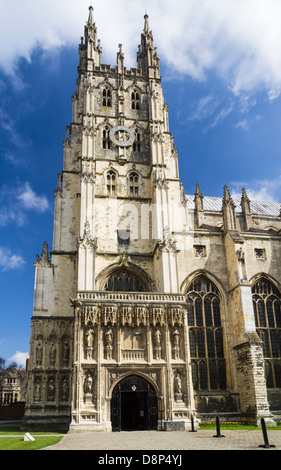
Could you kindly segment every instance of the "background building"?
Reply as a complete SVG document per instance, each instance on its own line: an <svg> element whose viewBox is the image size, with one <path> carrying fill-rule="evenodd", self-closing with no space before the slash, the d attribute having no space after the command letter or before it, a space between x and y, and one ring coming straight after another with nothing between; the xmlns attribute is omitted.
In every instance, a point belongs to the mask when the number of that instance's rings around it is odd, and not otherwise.
<svg viewBox="0 0 281 470"><path fill-rule="evenodd" d="M233 199L225 186L223 198L203 197L197 184L194 195L185 195L178 171L178 154L169 128L168 109L162 90L158 55L146 15L137 58L137 68L126 70L121 44L115 68L102 63L102 51L91 7L80 47L77 87L72 97L72 123L68 126L64 146L64 162L55 193L54 230L52 251L44 242L42 254L36 258L34 306L31 331L30 369L24 426L79 429L86 426L94 430L181 429L189 426L191 415L208 420L218 413L225 418L257 423L262 415L272 425L280 414L281 361L280 262L280 203L251 203L244 188L239 201Z"/></svg>
<svg viewBox="0 0 281 470"><path fill-rule="evenodd" d="M24 405L26 400L27 382L27 370L23 370L11 364L7 369L1 370L0 368L0 419L19 419L23 417L24 413Z"/></svg>

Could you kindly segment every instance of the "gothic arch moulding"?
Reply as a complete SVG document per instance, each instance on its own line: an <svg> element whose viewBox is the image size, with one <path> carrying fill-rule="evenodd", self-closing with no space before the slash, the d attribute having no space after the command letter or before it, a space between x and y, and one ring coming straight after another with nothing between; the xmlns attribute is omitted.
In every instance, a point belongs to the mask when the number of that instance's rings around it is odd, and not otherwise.
<svg viewBox="0 0 281 470"><path fill-rule="evenodd" d="M183 294L186 294L191 283L198 277L203 276L213 283L218 290L220 296L222 300L226 302L227 300L227 296L224 288L218 278L209 272L205 270L197 270L186 277L184 281L183 281L181 285L180 290Z"/></svg>
<svg viewBox="0 0 281 470"><path fill-rule="evenodd" d="M256 274L255 274L249 281L252 286L254 286L254 284L260 280L264 279L275 286L277 290L281 293L281 286L279 282L268 274L263 272L260 273Z"/></svg>
<svg viewBox="0 0 281 470"><path fill-rule="evenodd" d="M112 393L118 383L122 382L122 381L131 376L137 376L146 381L152 386L155 391L157 396L161 395L160 394L160 391L158 386L154 380L149 376L143 373L138 371L133 371L135 372L130 372L126 373L121 376L120 376L111 384L109 392L109 396L112 396Z"/></svg>
<svg viewBox="0 0 281 470"><path fill-rule="evenodd" d="M152 292L154 284L149 275L141 268L128 261L127 259L120 259L120 263L115 263L105 268L102 272L97 275L96 280L96 285L98 290L101 291L107 290L106 285L109 279L115 274L126 274L134 276L140 283L142 287L142 292Z"/></svg>

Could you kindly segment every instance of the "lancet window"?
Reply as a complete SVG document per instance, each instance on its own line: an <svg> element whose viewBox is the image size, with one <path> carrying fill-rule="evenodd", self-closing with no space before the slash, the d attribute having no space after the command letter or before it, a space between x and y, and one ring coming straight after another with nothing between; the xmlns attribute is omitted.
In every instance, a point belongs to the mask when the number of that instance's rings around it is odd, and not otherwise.
<svg viewBox="0 0 281 470"><path fill-rule="evenodd" d="M139 194L139 176L136 172L132 172L129 176L129 195L132 196L138 196Z"/></svg>
<svg viewBox="0 0 281 470"><path fill-rule="evenodd" d="M132 109L137 110L141 109L140 108L140 95L138 91L136 90L134 90L131 94L131 103Z"/></svg>
<svg viewBox="0 0 281 470"><path fill-rule="evenodd" d="M141 150L141 135L137 130L135 133L135 140L133 146L133 151L138 152L142 151Z"/></svg>
<svg viewBox="0 0 281 470"><path fill-rule="evenodd" d="M111 140L109 134L110 130L108 126L106 126L103 130L103 137L102 141L103 149L110 149L111 147Z"/></svg>
<svg viewBox="0 0 281 470"><path fill-rule="evenodd" d="M103 106L106 107L111 107L112 100L111 96L111 92L110 88L106 87L103 90Z"/></svg>
<svg viewBox="0 0 281 470"><path fill-rule="evenodd" d="M262 277L253 285L252 290L256 329L257 332L263 342L263 352L265 364L265 370L267 386L269 388L281 388L281 293L271 282L264 277Z"/></svg>
<svg viewBox="0 0 281 470"><path fill-rule="evenodd" d="M211 390L226 389L226 377L225 362L223 344L223 330L221 322L221 304L219 292L214 283L209 280L206 276L201 275L194 279L189 288L187 294L188 320L190 351L192 367L192 373L193 383L195 390Z"/></svg>
<svg viewBox="0 0 281 470"><path fill-rule="evenodd" d="M117 191L117 180L116 173L112 170L111 170L107 172L106 179L106 183L107 195L110 196L115 196Z"/></svg>

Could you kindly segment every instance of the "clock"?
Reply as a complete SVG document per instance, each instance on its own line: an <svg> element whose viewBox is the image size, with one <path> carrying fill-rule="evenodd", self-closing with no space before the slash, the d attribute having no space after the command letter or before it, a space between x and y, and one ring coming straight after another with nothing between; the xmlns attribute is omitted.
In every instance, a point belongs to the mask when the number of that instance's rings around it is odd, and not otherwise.
<svg viewBox="0 0 281 470"><path fill-rule="evenodd" d="M111 129L109 136L112 142L116 145L120 147L128 147L132 145L134 143L135 139L135 133L129 128L125 126L118 126L116 127Z"/></svg>

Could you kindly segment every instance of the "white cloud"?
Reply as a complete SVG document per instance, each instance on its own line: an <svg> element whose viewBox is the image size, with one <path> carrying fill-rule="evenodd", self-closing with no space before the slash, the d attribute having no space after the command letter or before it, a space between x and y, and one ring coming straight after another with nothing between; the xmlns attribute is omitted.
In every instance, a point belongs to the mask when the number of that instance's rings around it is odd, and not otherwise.
<svg viewBox="0 0 281 470"><path fill-rule="evenodd" d="M46 197L44 196L38 196L32 189L29 183L27 182L19 189L19 193L17 197L18 201L20 201L23 207L28 210L33 209L37 211L38 212L44 212L49 209L49 203Z"/></svg>
<svg viewBox="0 0 281 470"><path fill-rule="evenodd" d="M281 175L274 179L268 180L255 180L247 182L231 182L231 194L233 198L241 199L241 188L245 187L248 196L250 200L261 201L266 201L271 202L280 200Z"/></svg>
<svg viewBox="0 0 281 470"><path fill-rule="evenodd" d="M261 116L259 115L254 115L249 118L243 119L243 120L238 122L235 126L237 128L241 128L245 130L245 131L249 131L250 128L252 124L253 124L257 121L260 120Z"/></svg>
<svg viewBox="0 0 281 470"><path fill-rule="evenodd" d="M13 254L10 249L3 247L0 246L0 268L2 271L6 271L18 269L21 269L25 263L24 259L21 255Z"/></svg>
<svg viewBox="0 0 281 470"><path fill-rule="evenodd" d="M202 98L198 101L196 109L189 118L189 120L194 121L199 120L199 121L203 120L207 118L214 113L218 105L218 102L216 97L215 99L213 95L209 95Z"/></svg>
<svg viewBox="0 0 281 470"><path fill-rule="evenodd" d="M13 187L6 185L3 186L0 192L0 226L4 227L11 223L15 224L19 227L25 225L28 211L35 211L39 213L44 213L49 210L50 207L48 199L43 195L38 195L32 188L29 182L19 183Z"/></svg>
<svg viewBox="0 0 281 470"><path fill-rule="evenodd" d="M9 358L7 362L11 363L14 362L18 365L25 369L26 365L26 361L29 357L29 353L25 352L17 351L14 355Z"/></svg>
<svg viewBox="0 0 281 470"><path fill-rule="evenodd" d="M161 59L166 62L174 73L189 75L198 80L203 80L208 71L215 72L236 93L261 89L265 90L271 100L279 96L281 88L281 30L280 26L281 10L281 2L273 0L178 0L150 0L148 7L149 20ZM19 74L15 72L15 65L19 56L31 61L32 51L38 46L48 51L67 45L78 45L88 13L89 0L50 0L46 3L42 0L15 0L11 2L0 0L1 6L0 29L4 39L0 44L0 64L8 72L19 78ZM109 0L95 0L94 16L106 60L114 66L119 43L122 43L125 54L126 66L135 66L137 48L143 26L143 17L145 10L145 0L137 0L133 2Z"/></svg>

